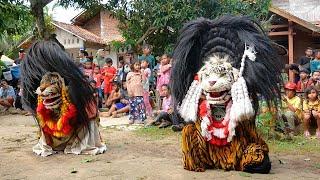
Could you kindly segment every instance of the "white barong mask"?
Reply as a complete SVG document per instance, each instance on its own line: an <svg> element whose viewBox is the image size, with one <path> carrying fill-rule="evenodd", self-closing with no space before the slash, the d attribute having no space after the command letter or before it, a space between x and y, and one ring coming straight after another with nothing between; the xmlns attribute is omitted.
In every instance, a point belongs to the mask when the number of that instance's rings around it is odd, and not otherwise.
<svg viewBox="0 0 320 180"><path fill-rule="evenodd" d="M198 117L198 105L201 95L204 95L209 106L214 105L225 105L232 98L232 104L230 109L226 109L230 118L229 127L229 134L228 141L230 141L235 134L235 128L238 121L245 120L250 120L255 114L248 92L246 82L242 75L246 59L253 61L255 60L255 54L254 47L245 45L245 50L241 62L240 70L232 67L228 55L222 58L217 55L213 55L206 60L204 66L198 71L197 76L191 85L179 109L179 112L186 122L191 122L189 121L195 122ZM201 128L202 126L202 135L208 134L204 128L207 127L209 122L202 121Z"/></svg>

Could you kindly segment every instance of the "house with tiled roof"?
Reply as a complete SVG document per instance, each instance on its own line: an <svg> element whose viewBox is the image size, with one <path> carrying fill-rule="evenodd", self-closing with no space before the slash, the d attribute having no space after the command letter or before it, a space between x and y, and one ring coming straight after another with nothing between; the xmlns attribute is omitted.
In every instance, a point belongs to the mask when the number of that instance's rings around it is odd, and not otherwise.
<svg viewBox="0 0 320 180"><path fill-rule="evenodd" d="M92 56L95 56L97 51L100 49L104 49L104 56L109 57L113 59L113 65L117 66L120 59L126 59L128 54L126 49L115 50L111 48L111 41L125 41L121 34L118 28L118 20L112 16L112 14L103 8L99 7L83 11L72 19L70 24L65 23L57 21L52 21L52 25L54 25L55 29L53 33L55 37L64 48L75 61L78 61L79 50L83 48ZM35 40L35 36L30 36L21 43L18 47L28 49Z"/></svg>
<svg viewBox="0 0 320 180"><path fill-rule="evenodd" d="M123 59L125 55L126 50L122 49L117 51L112 49L110 45L112 41L124 41L124 39L119 31L118 26L118 20L112 16L110 12L102 8L97 8L99 9L87 10L82 12L76 16L71 20L71 24L55 21L51 22L55 27L56 38L64 47L67 52L75 59L78 57L79 49L85 48L89 55L95 56L97 51L104 48L105 56L113 59L115 67L119 59Z"/></svg>
<svg viewBox="0 0 320 180"><path fill-rule="evenodd" d="M287 49L287 53L282 58L285 64L296 63L301 56L304 56L305 49L309 47L320 50L320 28L319 24L320 20L320 5L319 0L273 0L272 5L269 10L271 17L271 25L270 29L269 36L274 42L282 46ZM289 77L292 81L294 79L293 73L290 71Z"/></svg>

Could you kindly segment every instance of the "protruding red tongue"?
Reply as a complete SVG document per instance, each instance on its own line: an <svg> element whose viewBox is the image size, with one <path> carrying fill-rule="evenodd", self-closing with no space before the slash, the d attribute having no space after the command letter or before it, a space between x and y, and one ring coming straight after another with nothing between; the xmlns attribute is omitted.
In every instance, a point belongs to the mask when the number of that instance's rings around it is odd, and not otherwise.
<svg viewBox="0 0 320 180"><path fill-rule="evenodd" d="M211 91L210 96L214 98L215 97L220 97L221 96L221 92L212 92Z"/></svg>

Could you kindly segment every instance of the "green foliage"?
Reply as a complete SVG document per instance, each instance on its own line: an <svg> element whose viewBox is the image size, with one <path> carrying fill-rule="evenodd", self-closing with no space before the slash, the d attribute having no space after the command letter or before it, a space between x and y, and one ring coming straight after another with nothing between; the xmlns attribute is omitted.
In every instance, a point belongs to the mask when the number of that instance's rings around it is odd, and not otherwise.
<svg viewBox="0 0 320 180"><path fill-rule="evenodd" d="M259 20L263 20L267 17L270 0L254 0L256 1L249 0L245 1L237 0L202 0L198 1L190 0L173 0L169 1L157 0L135 0L131 1L123 0L114 0L109 2L108 7L120 21L119 29L122 31L122 34L127 41L135 42L135 47L139 49L139 46L145 42L154 46L154 53L158 55L172 50L178 35L183 24L198 17L204 17L212 19L225 14L244 15L248 15Z"/></svg>
<svg viewBox="0 0 320 180"><path fill-rule="evenodd" d="M29 9L25 4L24 6L23 1L13 1L3 0L5 1L0 1L0 29L1 35L5 34L5 33L10 36L13 35L23 34L28 31L32 30L33 24L33 18L29 11Z"/></svg>
<svg viewBox="0 0 320 180"><path fill-rule="evenodd" d="M0 2L0 51L3 51L4 53L12 58L16 57L12 55L14 55L16 51L15 46L17 46L20 41L33 31L34 23L33 24L34 19L30 13L29 9L22 1L14 0L5 0Z"/></svg>

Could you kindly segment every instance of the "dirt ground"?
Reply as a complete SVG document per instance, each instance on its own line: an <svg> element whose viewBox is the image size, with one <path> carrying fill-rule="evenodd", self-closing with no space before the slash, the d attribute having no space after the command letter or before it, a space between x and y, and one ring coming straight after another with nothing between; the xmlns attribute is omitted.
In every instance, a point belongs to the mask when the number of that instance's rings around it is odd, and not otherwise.
<svg viewBox="0 0 320 180"><path fill-rule="evenodd" d="M179 140L181 135L178 133L171 133L163 138L148 137L148 134L138 133L134 131L122 130L114 128L101 128L101 132L109 150L104 154L95 156L75 155L65 155L61 153L47 157L38 157L32 153L32 146L37 143L37 128L32 117L28 116L14 115L8 115L0 117L0 179L103 179L204 179L245 179L249 178L260 179L320 179L320 148L319 153L293 154L289 152L285 153L270 153L272 164L272 168L271 173L266 175L256 174L249 174L235 171L227 172L220 170L208 170L205 172L199 173L187 171L183 169Z"/></svg>

